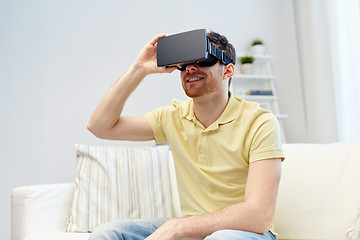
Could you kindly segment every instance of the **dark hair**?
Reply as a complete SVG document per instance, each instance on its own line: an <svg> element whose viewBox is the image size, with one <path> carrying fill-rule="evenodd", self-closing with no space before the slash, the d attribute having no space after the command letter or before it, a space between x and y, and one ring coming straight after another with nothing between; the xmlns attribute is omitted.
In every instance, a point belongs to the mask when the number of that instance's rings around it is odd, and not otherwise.
<svg viewBox="0 0 360 240"><path fill-rule="evenodd" d="M216 32L212 31L211 31L207 33L207 34L209 41L213 43L217 46L218 49L225 51L225 53L227 57L234 66L236 63L236 53L235 49L231 43L230 43L226 37ZM230 88L231 79L230 77L229 82L229 86Z"/></svg>

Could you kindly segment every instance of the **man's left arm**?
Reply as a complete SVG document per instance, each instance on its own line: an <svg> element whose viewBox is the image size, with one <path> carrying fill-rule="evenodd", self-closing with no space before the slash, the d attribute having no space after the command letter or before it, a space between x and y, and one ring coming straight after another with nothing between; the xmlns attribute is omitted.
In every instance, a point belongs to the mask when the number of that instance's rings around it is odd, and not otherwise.
<svg viewBox="0 0 360 240"><path fill-rule="evenodd" d="M250 163L245 194L245 201L240 203L229 206L213 213L182 218L177 218L169 220L150 236L146 240L164 239L165 240L173 240L181 238L204 238L216 231L224 229L228 229L239 230L258 233L263 233L269 230L274 216L281 173L281 159L276 158L260 160Z"/></svg>

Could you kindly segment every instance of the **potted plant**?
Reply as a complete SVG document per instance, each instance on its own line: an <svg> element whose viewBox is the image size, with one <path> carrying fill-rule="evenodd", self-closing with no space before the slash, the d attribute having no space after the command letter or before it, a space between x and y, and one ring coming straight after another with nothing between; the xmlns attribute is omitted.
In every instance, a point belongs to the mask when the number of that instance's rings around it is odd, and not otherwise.
<svg viewBox="0 0 360 240"><path fill-rule="evenodd" d="M253 66L254 57L250 56L245 56L240 58L241 65L240 66L240 73L243 74L252 74Z"/></svg>
<svg viewBox="0 0 360 240"><path fill-rule="evenodd" d="M257 39L253 40L253 41L251 45L251 51L253 55L264 55L265 51L265 47L262 41L263 40Z"/></svg>

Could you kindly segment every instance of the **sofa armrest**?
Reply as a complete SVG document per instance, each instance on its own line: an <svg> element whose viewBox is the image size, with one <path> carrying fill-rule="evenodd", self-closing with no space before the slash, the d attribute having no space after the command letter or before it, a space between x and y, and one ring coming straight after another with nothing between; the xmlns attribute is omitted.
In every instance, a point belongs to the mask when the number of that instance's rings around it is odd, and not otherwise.
<svg viewBox="0 0 360 240"><path fill-rule="evenodd" d="M12 191L11 200L11 228L12 240L21 240L26 236L32 234L48 232L58 232L65 231L65 229L70 213L75 185L74 183L63 183L61 184L51 184L41 185L25 186L16 188Z"/></svg>

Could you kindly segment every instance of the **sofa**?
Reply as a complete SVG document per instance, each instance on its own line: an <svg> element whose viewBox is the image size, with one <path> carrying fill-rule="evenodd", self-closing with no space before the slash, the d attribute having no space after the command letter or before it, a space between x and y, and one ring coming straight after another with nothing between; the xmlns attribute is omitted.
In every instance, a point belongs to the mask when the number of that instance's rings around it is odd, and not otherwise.
<svg viewBox="0 0 360 240"><path fill-rule="evenodd" d="M283 144L286 159L282 164L282 175L277 203L277 208L274 223L280 239L307 240L324 239L328 240L348 238L346 232L354 226L360 206L360 142L341 142L329 144ZM73 206L74 194L78 185L76 181L72 183L49 184L19 187L13 190L11 202L12 206L11 213L12 240L87 240L91 233L85 232L65 232ZM173 182L174 178L170 176L172 183L167 191L172 191L171 198L172 210L170 214L177 217L179 209L178 195L176 195L177 184ZM169 151L170 168L174 168L171 162L171 151ZM356 238L359 239L359 233L355 233ZM172 169L170 175L175 174Z"/></svg>

